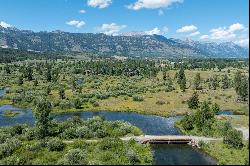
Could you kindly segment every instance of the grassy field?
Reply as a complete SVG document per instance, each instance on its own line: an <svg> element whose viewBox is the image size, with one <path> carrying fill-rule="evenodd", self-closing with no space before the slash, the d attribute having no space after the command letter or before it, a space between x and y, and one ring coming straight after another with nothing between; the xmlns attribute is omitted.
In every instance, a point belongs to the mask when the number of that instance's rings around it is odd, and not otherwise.
<svg viewBox="0 0 250 166"><path fill-rule="evenodd" d="M221 141L216 141L218 142L214 142L207 144L203 145L202 148L205 152L217 159L218 163L216 164L221 165L248 165L249 163L249 150L247 146L245 146L241 149L238 149L230 148ZM247 142L244 143L247 144Z"/></svg>
<svg viewBox="0 0 250 166"><path fill-rule="evenodd" d="M224 121L229 121L232 125L232 126L236 128L241 127L249 128L249 116L241 115L231 115L233 116L228 115L226 116L217 116L217 119Z"/></svg>
<svg viewBox="0 0 250 166"><path fill-rule="evenodd" d="M108 111L130 111L146 114L151 114L165 116L182 115L193 110L188 109L186 101L191 97L194 91L191 86L194 77L196 73L200 73L203 81L215 74L222 75L226 73L228 69L226 69L219 71L215 69L210 71L194 70L185 70L187 81L187 88L185 92L181 92L178 84L174 81L174 90L170 92L165 92L165 88L162 77L162 72L159 72L157 78L153 79L132 77L104 76L84 77L76 75L74 77L84 80L84 83L81 94L98 93L106 93L108 90L114 92L124 89L129 90L130 86L138 88L142 87L147 89L146 91L135 94L141 96L145 99L141 102L133 101L132 96L123 95L119 95L115 97L109 97L106 99L101 99L93 98L98 104L100 106L94 106L87 102L83 103L80 109L71 108L69 109L63 109L56 107L53 109L53 113L62 112L97 111L107 110ZM207 101L219 104L222 110L243 110L243 112L249 112L248 105L245 101L245 103L236 102L236 91L232 88L224 90L220 88L216 90L208 89L207 84L203 83L203 89L207 90L198 92L200 101ZM58 85L54 87L48 97L53 102L60 102L59 94L59 84L65 87L65 94L66 98L71 99L77 96L76 92L72 91L70 83L72 81L72 77L70 77L66 74L61 74ZM19 94L16 91L21 87L15 84L16 79L12 76L6 76L6 78L2 78L1 83L12 90L5 96L12 97ZM48 85L48 83L44 81L40 81L38 86L35 87L35 91L39 92L45 89ZM32 82L25 81L21 88L28 89L34 87ZM12 102L6 99L0 99L0 105L11 104ZM176 72L177 71L171 70L167 72L173 80ZM227 74L232 78L237 69L230 68L230 73ZM29 107L31 103L21 103L17 106ZM161 101L165 104L157 104L158 101ZM248 70L242 70L247 74Z"/></svg>

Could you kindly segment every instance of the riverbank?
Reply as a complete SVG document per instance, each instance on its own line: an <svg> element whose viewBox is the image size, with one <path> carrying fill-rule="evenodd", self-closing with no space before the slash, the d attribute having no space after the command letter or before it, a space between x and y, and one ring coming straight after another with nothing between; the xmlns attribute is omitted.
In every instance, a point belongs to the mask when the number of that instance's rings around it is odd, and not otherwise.
<svg viewBox="0 0 250 166"><path fill-rule="evenodd" d="M202 151L215 158L218 162L217 164L222 165L249 165L249 156L248 141L244 141L245 146L241 149L239 149L231 148L224 144L223 141L213 141L215 142L203 143L203 145L201 147Z"/></svg>
<svg viewBox="0 0 250 166"><path fill-rule="evenodd" d="M244 129L243 136L243 146L240 148L234 148L224 143L221 137L221 140L217 139L218 140L208 142L202 141L199 143L199 147L200 147L202 151L210 156L215 158L218 162L217 164L222 165L248 165L249 163L249 127L241 128L237 128L235 127L239 125L239 123L234 123L238 121L233 117L236 116L236 119L238 119L238 116L243 116L241 115L237 115L224 116L219 115L216 119L223 121L230 119L230 123L232 124L232 127L236 129L242 131L240 130ZM184 129L179 120L175 123L175 127L179 129L182 134L187 135L195 135L202 136L202 133L195 130L187 131ZM250 125L245 121L240 123L242 124L240 125L246 126Z"/></svg>
<svg viewBox="0 0 250 166"><path fill-rule="evenodd" d="M182 116L187 114L188 113L193 113L196 111L185 108L184 111L150 111L138 109L135 108L131 109L127 107L115 107L111 108L111 106L95 106L95 107L90 104L86 105L82 105L81 108L77 109L75 108L63 109L56 107L52 108L52 112L50 113L57 114L63 113L67 113L88 112L98 112L102 111L115 112L126 112L133 113L131 112L138 113L144 115L154 115L158 116L165 117ZM0 107L4 105L12 105L19 108L26 109L33 109L31 104L25 103L13 104L10 100L6 99L1 99L0 97ZM237 110L233 109L231 109L229 110L233 112L233 114L239 115L237 114L243 115L247 115L249 114L247 108L243 107L242 108ZM222 110L226 110L228 109L223 109L222 107ZM169 108L167 107L166 107L165 110Z"/></svg>

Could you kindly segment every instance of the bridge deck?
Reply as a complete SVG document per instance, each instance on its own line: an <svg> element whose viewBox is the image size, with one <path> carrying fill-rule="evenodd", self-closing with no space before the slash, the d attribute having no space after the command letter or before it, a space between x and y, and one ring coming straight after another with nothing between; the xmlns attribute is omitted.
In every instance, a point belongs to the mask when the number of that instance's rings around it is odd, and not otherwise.
<svg viewBox="0 0 250 166"><path fill-rule="evenodd" d="M209 141L222 140L219 138L214 138L200 137L192 136L174 135L168 135L160 136L148 135L144 135L146 136L142 136L126 137L121 139L124 140L132 140L132 139L138 142L143 143L169 143L167 144L174 143L198 143L200 141L208 142Z"/></svg>

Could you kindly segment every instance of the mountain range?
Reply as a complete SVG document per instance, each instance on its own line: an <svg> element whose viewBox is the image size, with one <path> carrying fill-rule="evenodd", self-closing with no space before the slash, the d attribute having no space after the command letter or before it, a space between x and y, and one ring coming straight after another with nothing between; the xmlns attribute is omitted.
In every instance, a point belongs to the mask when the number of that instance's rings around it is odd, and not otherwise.
<svg viewBox="0 0 250 166"><path fill-rule="evenodd" d="M239 46L232 42L219 43L211 42L201 42L188 39L184 40L164 37L160 35L147 35L143 33L138 33L134 32L118 35L120 36L112 36L101 33L93 34L95 33L72 33L60 31L55 31L49 32L43 31L39 32L35 32L28 30L20 30L13 27L5 28L0 26L0 47L5 48L12 48L16 49L40 52L83 52L96 53L102 55L118 55L136 57L151 57L182 58L186 57L188 58L192 57L215 58L248 58L249 49Z"/></svg>

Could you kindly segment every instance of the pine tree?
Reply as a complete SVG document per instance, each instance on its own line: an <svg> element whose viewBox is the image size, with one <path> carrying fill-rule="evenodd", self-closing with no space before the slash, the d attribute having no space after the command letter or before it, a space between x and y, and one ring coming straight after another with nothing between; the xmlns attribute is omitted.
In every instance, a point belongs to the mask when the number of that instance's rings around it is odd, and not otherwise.
<svg viewBox="0 0 250 166"><path fill-rule="evenodd" d="M196 91L195 91L192 96L187 102L188 103L188 107L191 109L195 109L199 108L199 96Z"/></svg>
<svg viewBox="0 0 250 166"><path fill-rule="evenodd" d="M49 124L51 120L49 116L51 111L51 103L45 99L38 99L40 100L36 101L36 104L34 112L35 112L36 123L37 137L40 139L42 139L49 135Z"/></svg>
<svg viewBox="0 0 250 166"><path fill-rule="evenodd" d="M166 71L163 71L163 79L165 82L167 78L166 74Z"/></svg>
<svg viewBox="0 0 250 166"><path fill-rule="evenodd" d="M177 76L178 77L177 80L178 85L179 83L180 89L184 92L185 92L186 86L186 78L185 73L183 67L181 67L179 72Z"/></svg>
<svg viewBox="0 0 250 166"><path fill-rule="evenodd" d="M227 74L223 75L222 82L222 89L228 89L229 87L229 79L227 75L225 75Z"/></svg>
<svg viewBox="0 0 250 166"><path fill-rule="evenodd" d="M201 78L200 73L198 73L195 75L194 82L194 88L195 90L199 90L202 89L201 84L201 80L202 82Z"/></svg>
<svg viewBox="0 0 250 166"><path fill-rule="evenodd" d="M59 95L61 99L65 99L65 91L62 87L59 91Z"/></svg>
<svg viewBox="0 0 250 166"><path fill-rule="evenodd" d="M23 75L22 75L18 77L18 84L19 86L23 84Z"/></svg>
<svg viewBox="0 0 250 166"><path fill-rule="evenodd" d="M249 89L249 82L246 76L242 76L241 80L241 84L239 90L239 96L240 96L242 101L246 101L248 99Z"/></svg>

